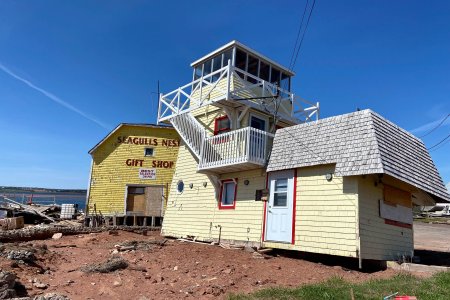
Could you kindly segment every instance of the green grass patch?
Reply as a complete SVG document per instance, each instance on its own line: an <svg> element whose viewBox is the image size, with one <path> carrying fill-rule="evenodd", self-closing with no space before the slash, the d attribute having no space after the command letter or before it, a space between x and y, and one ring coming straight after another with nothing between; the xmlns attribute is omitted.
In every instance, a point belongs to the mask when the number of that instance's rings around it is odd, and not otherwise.
<svg viewBox="0 0 450 300"><path fill-rule="evenodd" d="M397 292L401 295L415 296L420 300L446 300L450 299L450 272L441 272L429 278L418 278L409 274L399 274L387 279L370 280L362 283L351 283L339 278L333 278L321 283L301 286L297 288L272 288L264 289L248 295L237 294L228 296L230 300L239 300L243 299L247 300L256 299L280 299L335 300L351 300L351 290L353 290L354 299L362 299L367 300L372 299L380 300L384 297Z"/></svg>

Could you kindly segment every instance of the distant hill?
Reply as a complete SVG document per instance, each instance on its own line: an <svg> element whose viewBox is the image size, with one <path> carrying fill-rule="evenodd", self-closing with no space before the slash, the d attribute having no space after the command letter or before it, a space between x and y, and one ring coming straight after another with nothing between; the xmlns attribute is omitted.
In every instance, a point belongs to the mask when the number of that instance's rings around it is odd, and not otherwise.
<svg viewBox="0 0 450 300"><path fill-rule="evenodd" d="M82 194L86 194L88 190L82 189L56 189L50 188L28 187L22 187L4 186L0 186L0 193L67 193Z"/></svg>

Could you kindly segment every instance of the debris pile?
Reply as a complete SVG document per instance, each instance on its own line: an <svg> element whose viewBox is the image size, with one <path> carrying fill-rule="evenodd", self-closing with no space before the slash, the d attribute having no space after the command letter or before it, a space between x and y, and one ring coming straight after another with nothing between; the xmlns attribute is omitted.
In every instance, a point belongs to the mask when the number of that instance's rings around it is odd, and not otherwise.
<svg viewBox="0 0 450 300"><path fill-rule="evenodd" d="M81 272L82 271L86 273L108 273L116 271L116 270L125 269L128 267L128 262L124 259L121 257L117 256L113 256L105 261L105 262L88 265L81 268Z"/></svg>
<svg viewBox="0 0 450 300"><path fill-rule="evenodd" d="M64 220L67 216L63 216L62 207L61 205L53 204L44 205L31 203L26 204L18 202L3 195L0 195L0 200L2 200L0 204L0 210L2 217L0 220L0 225L3 230L18 229L24 226L22 224L40 224L44 223L47 224L60 222L72 225L78 224L81 225L83 221L83 216L73 207L74 217L78 218L75 220ZM70 204L63 204L63 206L72 205Z"/></svg>
<svg viewBox="0 0 450 300"><path fill-rule="evenodd" d="M114 251L113 249L113 253L128 251L137 250L142 250L147 251L152 249L156 246L162 247L167 241L168 240L158 241L160 240L139 241L134 240L132 241L126 241L122 243L114 245L115 249Z"/></svg>

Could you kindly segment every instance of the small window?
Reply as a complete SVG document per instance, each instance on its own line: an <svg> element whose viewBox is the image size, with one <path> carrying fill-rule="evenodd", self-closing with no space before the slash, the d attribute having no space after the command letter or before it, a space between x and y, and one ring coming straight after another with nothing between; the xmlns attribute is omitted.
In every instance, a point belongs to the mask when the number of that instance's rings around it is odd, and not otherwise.
<svg viewBox="0 0 450 300"><path fill-rule="evenodd" d="M290 78L287 74L283 73L281 75L281 79L280 86L281 88L287 91L290 91Z"/></svg>
<svg viewBox="0 0 450 300"><path fill-rule="evenodd" d="M194 80L199 79L202 75L202 65L195 67L194 72Z"/></svg>
<svg viewBox="0 0 450 300"><path fill-rule="evenodd" d="M270 65L265 63L261 61L260 64L260 73L259 77L262 79L266 81L269 81L270 71Z"/></svg>
<svg viewBox="0 0 450 300"><path fill-rule="evenodd" d="M213 67L212 72L214 72L220 69L221 67L221 61L222 59L221 54L213 59L213 63L212 65ZM220 72L216 74L212 77L213 82L217 81L220 76Z"/></svg>
<svg viewBox="0 0 450 300"><path fill-rule="evenodd" d="M253 116L251 116L250 119L250 127L258 129L264 131L266 131L266 121L263 119Z"/></svg>
<svg viewBox="0 0 450 300"><path fill-rule="evenodd" d="M244 71L246 70L246 64L247 54L244 52L238 49L236 49L236 59L235 66L236 68L241 70ZM245 76L238 70L238 74L240 77L244 79Z"/></svg>
<svg viewBox="0 0 450 300"><path fill-rule="evenodd" d="M154 148L145 148L145 152L144 155L147 156L154 156Z"/></svg>
<svg viewBox="0 0 450 300"><path fill-rule="evenodd" d="M212 65L212 60L209 60L205 62L203 66L203 77L205 77L211 73ZM209 77L207 80L211 80Z"/></svg>
<svg viewBox="0 0 450 300"><path fill-rule="evenodd" d="M273 206L276 207L286 207L287 205L287 192L288 180L287 178L283 178L281 179L277 179L275 182L275 187L273 195L274 195L274 199Z"/></svg>
<svg viewBox="0 0 450 300"><path fill-rule="evenodd" d="M247 72L255 76L256 77L258 77L258 70L259 60L256 58L250 55L248 57L248 61ZM248 76L246 80L252 83L256 83L256 79L253 78Z"/></svg>
<svg viewBox="0 0 450 300"><path fill-rule="evenodd" d="M236 61L235 65L237 69L238 68L242 70L245 70L246 68L246 61L247 55L245 52L238 49L236 51Z"/></svg>
<svg viewBox="0 0 450 300"><path fill-rule="evenodd" d="M222 65L223 67L228 65L228 60L232 60L233 50L234 49L230 49L223 53L223 60Z"/></svg>
<svg viewBox="0 0 450 300"><path fill-rule="evenodd" d="M179 180L177 184L177 190L180 194L181 193L184 191L184 182L181 180Z"/></svg>
<svg viewBox="0 0 450 300"><path fill-rule="evenodd" d="M226 180L222 181L222 184L220 196L219 209L235 209L236 197L237 186L234 180L228 179L230 180Z"/></svg>
<svg viewBox="0 0 450 300"><path fill-rule="evenodd" d="M230 131L231 129L230 125L230 121L228 117L227 116L223 116L216 119L215 120L215 126L214 135L219 135Z"/></svg>
<svg viewBox="0 0 450 300"><path fill-rule="evenodd" d="M145 194L145 188L143 187L130 187L132 186L128 187L128 194L131 195L138 195Z"/></svg>
<svg viewBox="0 0 450 300"><path fill-rule="evenodd" d="M280 71L277 69L272 67L271 76L271 83L273 84L277 84L275 85L280 86Z"/></svg>

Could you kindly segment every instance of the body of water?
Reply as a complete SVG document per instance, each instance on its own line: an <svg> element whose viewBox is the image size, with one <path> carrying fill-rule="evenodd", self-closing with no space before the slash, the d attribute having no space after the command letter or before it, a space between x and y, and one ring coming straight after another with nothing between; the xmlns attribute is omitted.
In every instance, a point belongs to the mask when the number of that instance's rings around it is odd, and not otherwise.
<svg viewBox="0 0 450 300"><path fill-rule="evenodd" d="M79 209L85 211L86 198L86 194L74 193L5 193L0 195L0 202L2 199L1 195L3 195L19 203L28 204L30 201L35 204L47 204L45 205L54 204L60 205L63 204L77 204Z"/></svg>

